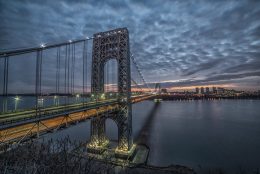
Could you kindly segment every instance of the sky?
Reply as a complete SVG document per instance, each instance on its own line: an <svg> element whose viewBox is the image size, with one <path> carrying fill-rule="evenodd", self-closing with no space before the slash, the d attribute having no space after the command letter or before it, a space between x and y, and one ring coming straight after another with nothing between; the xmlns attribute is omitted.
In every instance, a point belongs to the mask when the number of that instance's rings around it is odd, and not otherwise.
<svg viewBox="0 0 260 174"><path fill-rule="evenodd" d="M72 1L66 0L61 1L45 0L0 0L0 50L34 46L45 42L49 43L90 36L97 32L123 27L127 27L130 35L131 53L133 53L140 67L147 82L153 83L160 82L162 86L173 89L200 86L221 86L238 89L249 90L260 90L260 0L231 0L227 1L221 0L146 0L99 0ZM28 67L34 65L24 64Z"/></svg>

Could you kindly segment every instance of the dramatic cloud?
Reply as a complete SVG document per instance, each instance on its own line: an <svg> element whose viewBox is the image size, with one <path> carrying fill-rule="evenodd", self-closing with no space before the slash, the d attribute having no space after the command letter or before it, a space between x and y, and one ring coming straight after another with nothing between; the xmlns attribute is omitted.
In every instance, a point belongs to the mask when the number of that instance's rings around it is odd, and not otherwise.
<svg viewBox="0 0 260 174"><path fill-rule="evenodd" d="M55 1L51 0L43 1L22 1L14 0L10 1L0 0L0 17L1 21L0 34L0 47L2 50L37 45L48 42L56 42L88 36L100 31L104 31L120 27L127 27L130 32L131 51L135 56L148 82L169 81L175 81L170 83L164 83L164 86L179 85L221 84L234 83L239 87L239 83L244 88L251 88L260 89L260 76L259 72L260 64L260 1L256 0L234 0L228 1L198 0L194 1L172 0L158 1L160 0L142 1L137 0L85 1Z"/></svg>

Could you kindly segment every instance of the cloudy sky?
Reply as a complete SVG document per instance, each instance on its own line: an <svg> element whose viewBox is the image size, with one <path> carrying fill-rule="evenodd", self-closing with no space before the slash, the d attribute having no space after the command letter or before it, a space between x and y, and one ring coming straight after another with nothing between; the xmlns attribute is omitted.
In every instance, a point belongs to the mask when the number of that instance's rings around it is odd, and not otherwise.
<svg viewBox="0 0 260 174"><path fill-rule="evenodd" d="M260 89L260 0L231 0L227 1L217 0L151 0L147 1L135 0L103 0L84 1L22 0L0 0L0 50L31 46L43 43L55 42L90 36L94 33L121 27L128 27L130 34L131 50L142 70L147 82L161 82L166 87L220 85L242 89Z"/></svg>

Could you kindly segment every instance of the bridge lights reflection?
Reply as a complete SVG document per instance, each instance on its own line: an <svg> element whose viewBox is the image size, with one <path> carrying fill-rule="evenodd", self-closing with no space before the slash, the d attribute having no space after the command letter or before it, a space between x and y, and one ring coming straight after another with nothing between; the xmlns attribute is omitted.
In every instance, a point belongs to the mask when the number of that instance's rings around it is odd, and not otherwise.
<svg viewBox="0 0 260 174"><path fill-rule="evenodd" d="M21 100L19 96L17 96L14 98L15 104L15 112L17 110L20 99Z"/></svg>

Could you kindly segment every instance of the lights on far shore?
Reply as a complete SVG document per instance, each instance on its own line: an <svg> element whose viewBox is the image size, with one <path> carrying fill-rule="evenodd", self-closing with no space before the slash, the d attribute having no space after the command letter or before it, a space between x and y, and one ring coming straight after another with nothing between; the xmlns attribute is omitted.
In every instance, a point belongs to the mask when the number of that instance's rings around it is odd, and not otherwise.
<svg viewBox="0 0 260 174"><path fill-rule="evenodd" d="M76 98L79 98L80 96L80 94L76 94Z"/></svg>

